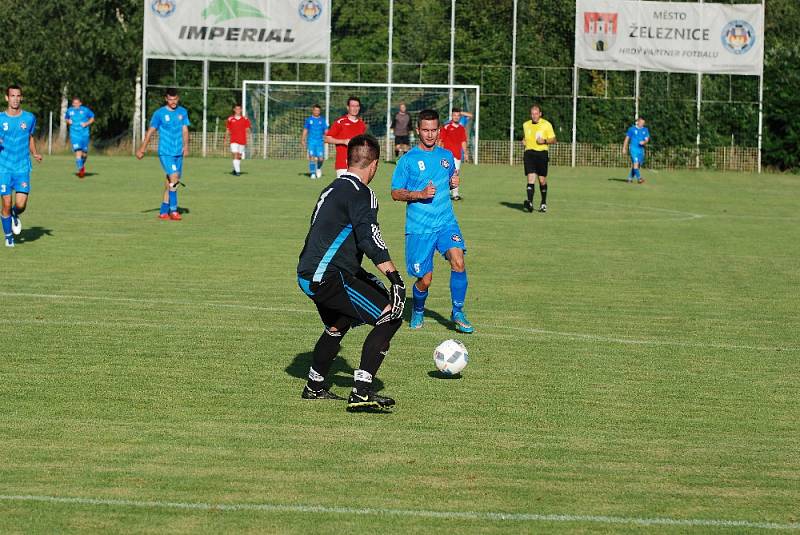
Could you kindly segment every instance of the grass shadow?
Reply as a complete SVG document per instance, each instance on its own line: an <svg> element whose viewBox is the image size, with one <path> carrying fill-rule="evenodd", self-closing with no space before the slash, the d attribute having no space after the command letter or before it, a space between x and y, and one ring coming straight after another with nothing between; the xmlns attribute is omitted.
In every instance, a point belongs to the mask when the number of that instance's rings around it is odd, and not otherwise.
<svg viewBox="0 0 800 535"><path fill-rule="evenodd" d="M426 309L423 317L431 319L450 330L456 332L454 324L449 317L443 316L437 312L429 309ZM403 319L406 329L410 321L413 309L413 298L407 298L403 314Z"/></svg>
<svg viewBox="0 0 800 535"><path fill-rule="evenodd" d="M459 380L463 378L462 373L454 374L446 374L438 370L433 370L428 372L428 376L435 379L448 380Z"/></svg>
<svg viewBox="0 0 800 535"><path fill-rule="evenodd" d="M618 178L610 178L606 179L609 181L626 182L630 182L626 179Z"/></svg>
<svg viewBox="0 0 800 535"><path fill-rule="evenodd" d="M190 213L190 209L189 208L179 207L178 209L178 213L182 214L186 214ZM141 211L141 213L147 213L160 212L160 206L159 208L149 209Z"/></svg>
<svg viewBox="0 0 800 535"><path fill-rule="evenodd" d="M524 204L520 202L521 203L510 202L504 201L500 203L500 204L508 208L524 212L527 212L524 207Z"/></svg>
<svg viewBox="0 0 800 535"><path fill-rule="evenodd" d="M353 384L353 372L356 370L348 363L346 359L337 356L334 360L331 369L326 378L326 384L337 387L346 388L352 388ZM297 354L289 365L284 369L289 376L307 381L309 369L313 360L313 352L306 352ZM376 377L372 379L375 392L383 389L384 385L380 379ZM302 388L302 384L298 388L298 393Z"/></svg>
<svg viewBox="0 0 800 535"><path fill-rule="evenodd" d="M36 241L44 236L53 236L53 230L38 226L28 228L24 228L21 233L17 239L20 243Z"/></svg>

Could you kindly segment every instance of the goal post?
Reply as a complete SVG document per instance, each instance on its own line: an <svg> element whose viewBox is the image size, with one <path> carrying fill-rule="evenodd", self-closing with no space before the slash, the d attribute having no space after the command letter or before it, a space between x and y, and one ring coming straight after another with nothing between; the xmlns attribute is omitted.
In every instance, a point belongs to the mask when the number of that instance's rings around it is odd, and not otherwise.
<svg viewBox="0 0 800 535"><path fill-rule="evenodd" d="M248 115L253 125L254 143L263 158L299 159L306 158L299 143L305 118L309 116L313 105L319 103L329 124L345 113L348 96L357 96L362 102L361 117L367 124L368 132L378 139L385 152L385 159L392 159L394 145L391 140L390 126L394 115L398 110L400 102L404 102L412 118L412 134L416 114L423 109L438 110L443 124L449 120L452 107L458 107L472 114L472 118L466 125L468 133L468 147L473 164L479 163L480 117L480 87L476 85L367 83L244 80L242 84L241 99L244 113Z"/></svg>

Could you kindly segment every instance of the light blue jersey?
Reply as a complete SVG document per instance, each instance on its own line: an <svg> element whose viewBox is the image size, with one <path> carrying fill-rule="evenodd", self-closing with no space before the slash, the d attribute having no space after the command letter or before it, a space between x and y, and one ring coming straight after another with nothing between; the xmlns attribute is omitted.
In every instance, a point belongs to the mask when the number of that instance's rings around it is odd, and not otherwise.
<svg viewBox="0 0 800 535"><path fill-rule="evenodd" d="M183 144L183 127L190 125L187 110L180 105L173 110L167 106L163 106L154 113L150 122L150 127L156 129L159 134L158 154L164 156L182 156L184 147Z"/></svg>
<svg viewBox="0 0 800 535"><path fill-rule="evenodd" d="M94 117L94 113L87 107L82 105L77 108L71 106L66 112L64 118L72 121L69 127L70 140L72 141L74 145L76 140L88 140L89 136L89 126L81 126L82 124L87 122Z"/></svg>
<svg viewBox="0 0 800 535"><path fill-rule="evenodd" d="M450 180L456 171L452 153L438 146L429 151L417 147L413 148L400 159L393 174L391 188L418 191L423 190L431 181L436 189L436 194L431 200L407 202L406 223L406 234L423 234L436 233L457 224L450 196Z"/></svg>
<svg viewBox="0 0 800 535"><path fill-rule="evenodd" d="M644 150L644 146L640 144L651 137L649 130L646 126L641 128L638 127L634 124L627 130L626 135L630 139L630 143L629 147L631 151L636 150Z"/></svg>
<svg viewBox="0 0 800 535"><path fill-rule="evenodd" d="M308 144L322 144L325 131L329 128L328 124L324 117L315 117L312 115L305 120L304 129L308 129Z"/></svg>
<svg viewBox="0 0 800 535"><path fill-rule="evenodd" d="M25 111L21 111L20 115L12 116L5 112L0 113L0 138L3 142L0 146L0 170L6 173L19 174L26 174L31 172L30 143L30 138L35 131L36 119L32 113Z"/></svg>

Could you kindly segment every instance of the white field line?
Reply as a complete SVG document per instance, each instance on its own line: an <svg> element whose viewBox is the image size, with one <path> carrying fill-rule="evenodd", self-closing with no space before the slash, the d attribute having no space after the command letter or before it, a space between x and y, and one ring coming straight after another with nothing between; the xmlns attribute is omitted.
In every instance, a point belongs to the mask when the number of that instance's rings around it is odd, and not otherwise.
<svg viewBox="0 0 800 535"><path fill-rule="evenodd" d="M269 513L288 513L408 517L497 522L558 523L587 523L621 525L741 528L780 530L800 530L800 523L780 523L717 519L646 518L591 515L514 513L494 512L409 510L403 509L334 507L315 505L290 505L245 503L237 504L190 502L171 502L29 495L0 495L0 501L11 502L32 502L89 506L109 506L154 509L175 509L179 510L224 512L253 511Z"/></svg>
<svg viewBox="0 0 800 535"><path fill-rule="evenodd" d="M582 340L629 345L640 345L686 347L735 350L770 351L784 351L793 352L800 351L800 347L757 346L716 343L691 342L676 340L635 339L582 333L569 332L495 324L483 324L493 329L504 330ZM178 301L98 296L84 296L78 295L5 292L0 291L0 296L57 300L100 301L154 305L185 306L200 306L216 308L227 308L271 312L317 315L314 308L298 309L279 307L269 307L231 303ZM124 321L114 322L92 321L88 322L40 320L11 320L11 323L73 325L129 325L135 327L157 327L145 322L128 322ZM508 338L513 336L496 333L483 333L477 332L487 337Z"/></svg>

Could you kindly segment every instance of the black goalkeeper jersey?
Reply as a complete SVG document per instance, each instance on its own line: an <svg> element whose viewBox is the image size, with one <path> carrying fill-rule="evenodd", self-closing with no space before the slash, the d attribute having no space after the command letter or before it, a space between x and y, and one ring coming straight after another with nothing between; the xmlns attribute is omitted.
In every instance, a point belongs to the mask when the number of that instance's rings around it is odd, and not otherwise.
<svg viewBox="0 0 800 535"><path fill-rule="evenodd" d="M354 175L346 174L335 180L321 192L311 217L310 228L300 255L297 271L299 277L313 284L321 282L333 274L344 272L354 275L359 271L364 254L376 265L390 260L389 252L382 238L377 218L378 204L375 194Z"/></svg>

